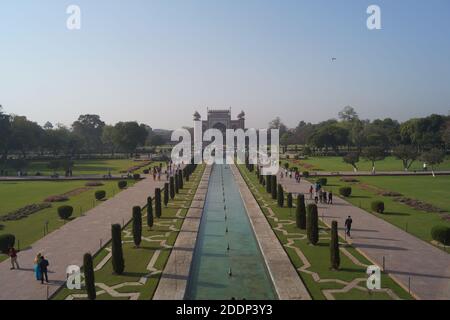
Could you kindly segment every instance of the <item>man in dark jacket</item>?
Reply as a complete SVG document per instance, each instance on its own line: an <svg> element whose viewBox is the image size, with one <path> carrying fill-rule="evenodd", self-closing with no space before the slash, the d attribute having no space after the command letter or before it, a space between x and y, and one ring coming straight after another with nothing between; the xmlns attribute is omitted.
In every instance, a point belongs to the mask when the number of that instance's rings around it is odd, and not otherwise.
<svg viewBox="0 0 450 320"><path fill-rule="evenodd" d="M45 275L45 279L46 283L49 283L48 279L47 270L47 269L49 265L48 259L47 261L43 255L39 264L40 269L41 273L41 282L43 285L44 281L44 277Z"/></svg>
<svg viewBox="0 0 450 320"><path fill-rule="evenodd" d="M347 236L351 237L351 233L352 223L353 222L351 216L348 216L348 217L345 222L346 232Z"/></svg>

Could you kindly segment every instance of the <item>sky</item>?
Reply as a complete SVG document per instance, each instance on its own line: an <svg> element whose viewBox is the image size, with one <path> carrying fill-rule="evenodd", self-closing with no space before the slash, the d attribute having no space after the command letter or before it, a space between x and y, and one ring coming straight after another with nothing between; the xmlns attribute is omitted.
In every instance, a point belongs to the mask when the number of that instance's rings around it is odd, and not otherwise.
<svg viewBox="0 0 450 320"><path fill-rule="evenodd" d="M261 128L278 115L290 127L296 126L299 121L316 122L332 118L347 105L353 106L363 119L392 117L401 121L433 113L448 114L450 109L450 1L446 0L295 0L70 0L0 0L0 102L5 112L26 116L42 125L47 121L69 125L81 114L99 114L105 122L138 121L156 128L173 129L192 125L192 114L197 110L205 117L207 108L232 108L234 117L243 109L247 115L247 126ZM377 4L381 10L382 30L369 30L366 25L368 5ZM81 30L71 30L66 28L67 7L74 4L81 8Z"/></svg>

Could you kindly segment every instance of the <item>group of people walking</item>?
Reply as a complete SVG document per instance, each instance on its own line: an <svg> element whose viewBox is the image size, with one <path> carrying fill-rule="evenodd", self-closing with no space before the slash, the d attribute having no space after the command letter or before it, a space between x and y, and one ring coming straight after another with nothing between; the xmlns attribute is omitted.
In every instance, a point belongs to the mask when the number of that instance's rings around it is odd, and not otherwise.
<svg viewBox="0 0 450 320"><path fill-rule="evenodd" d="M43 284L44 282L49 283L48 276L48 269L49 263L47 259L40 253L38 253L34 260L34 265L33 270L35 274L35 278ZM14 269L21 270L18 262L18 251L13 247L8 248L8 255L10 259L11 265L11 270L16 270Z"/></svg>
<svg viewBox="0 0 450 320"><path fill-rule="evenodd" d="M319 203L332 205L333 203L333 194L330 190L330 192L325 191L319 183L315 183L317 184L315 186L311 185L309 190L310 200L314 200L317 205Z"/></svg>
<svg viewBox="0 0 450 320"><path fill-rule="evenodd" d="M294 178L297 183L300 183L301 181L301 174L297 171L285 169L284 171L282 170L280 174L281 179L283 179L285 177L290 179Z"/></svg>

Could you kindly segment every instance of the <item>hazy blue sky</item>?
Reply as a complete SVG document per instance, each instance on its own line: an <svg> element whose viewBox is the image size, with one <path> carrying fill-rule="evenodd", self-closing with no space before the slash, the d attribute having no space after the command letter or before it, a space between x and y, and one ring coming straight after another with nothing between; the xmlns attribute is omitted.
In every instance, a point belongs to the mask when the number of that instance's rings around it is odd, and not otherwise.
<svg viewBox="0 0 450 320"><path fill-rule="evenodd" d="M242 108L247 112L248 126L262 127L278 114L290 127L301 121L319 121L333 117L346 105L354 106L363 118L392 117L400 120L435 113L447 114L450 109L450 0L417 1L344 0L277 1L255 0L178 0L69 0L0 0L0 101L6 112L24 115L42 124L48 121L69 124L81 113L97 113L108 123L124 120L136 120L147 123L155 128L174 128L191 124L193 111L198 110L204 115L207 107L232 107L235 116ZM66 7L71 4L80 5L82 12L82 30L69 32L66 27ZM382 11L382 31L369 31L366 27L366 10L369 4L378 4ZM332 64L331 57L339 59Z"/></svg>

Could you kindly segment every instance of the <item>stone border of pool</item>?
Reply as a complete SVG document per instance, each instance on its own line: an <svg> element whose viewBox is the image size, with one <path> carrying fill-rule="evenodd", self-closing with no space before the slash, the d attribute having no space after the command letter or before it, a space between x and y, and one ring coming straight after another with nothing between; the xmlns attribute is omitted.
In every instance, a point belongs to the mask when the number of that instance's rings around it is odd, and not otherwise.
<svg viewBox="0 0 450 320"><path fill-rule="evenodd" d="M235 165L231 165L232 171L238 185L241 196L255 234L274 286L280 300L311 300L311 296L303 283L285 251L271 227L260 207L238 169Z"/></svg>
<svg viewBox="0 0 450 320"><path fill-rule="evenodd" d="M154 295L153 300L184 300L186 292L189 276L200 224L209 184L209 180L212 168L211 166L206 166L194 197L186 216L167 263L161 276L158 286Z"/></svg>

